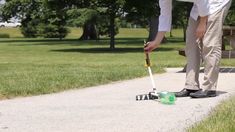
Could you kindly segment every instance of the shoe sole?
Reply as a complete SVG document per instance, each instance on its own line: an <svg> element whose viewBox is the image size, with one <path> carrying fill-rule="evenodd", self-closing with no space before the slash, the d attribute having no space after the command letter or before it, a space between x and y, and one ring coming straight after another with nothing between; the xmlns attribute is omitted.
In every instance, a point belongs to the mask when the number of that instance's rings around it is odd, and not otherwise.
<svg viewBox="0 0 235 132"><path fill-rule="evenodd" d="M205 98L212 97L216 97L218 95L214 94L216 95L208 95L204 97L192 96L190 95L191 98Z"/></svg>
<svg viewBox="0 0 235 132"><path fill-rule="evenodd" d="M176 97L180 97L178 98L183 97L189 97L190 95L186 96L174 96Z"/></svg>

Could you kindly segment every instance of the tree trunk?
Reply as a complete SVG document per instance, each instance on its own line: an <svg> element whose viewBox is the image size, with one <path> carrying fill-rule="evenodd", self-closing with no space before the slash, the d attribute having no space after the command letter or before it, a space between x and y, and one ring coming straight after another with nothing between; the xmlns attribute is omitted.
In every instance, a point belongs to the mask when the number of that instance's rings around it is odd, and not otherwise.
<svg viewBox="0 0 235 132"><path fill-rule="evenodd" d="M170 37L173 37L172 30L170 32Z"/></svg>
<svg viewBox="0 0 235 132"><path fill-rule="evenodd" d="M159 18L156 16L152 16L150 19L149 24L149 29L150 27L148 41L153 41L155 38L158 32L159 19L158 21ZM167 41L166 37L164 37L161 43L166 43Z"/></svg>
<svg viewBox="0 0 235 132"><path fill-rule="evenodd" d="M115 12L114 12L110 14L110 49L115 49Z"/></svg>
<svg viewBox="0 0 235 132"><path fill-rule="evenodd" d="M87 22L83 27L83 33L81 37L80 36L80 40L97 40L98 38L97 32L96 29L95 24L91 22Z"/></svg>
<svg viewBox="0 0 235 132"><path fill-rule="evenodd" d="M152 16L149 21L149 32L148 41L153 41L155 38L158 31L158 27L159 21L157 16Z"/></svg>
<svg viewBox="0 0 235 132"><path fill-rule="evenodd" d="M183 32L184 36L183 39L185 43L186 41L186 31L187 27L183 26Z"/></svg>

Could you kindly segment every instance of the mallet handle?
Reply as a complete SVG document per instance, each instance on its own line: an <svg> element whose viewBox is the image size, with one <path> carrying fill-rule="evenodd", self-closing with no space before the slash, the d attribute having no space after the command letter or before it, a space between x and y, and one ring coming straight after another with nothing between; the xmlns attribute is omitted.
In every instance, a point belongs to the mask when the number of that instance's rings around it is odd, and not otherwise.
<svg viewBox="0 0 235 132"><path fill-rule="evenodd" d="M146 65L146 66L150 67L151 65L149 55L150 54L146 53L145 54L146 59L145 57Z"/></svg>
<svg viewBox="0 0 235 132"><path fill-rule="evenodd" d="M149 67L150 67L151 64L150 61L149 53L145 52L145 56L146 66ZM148 42L147 44L145 40L144 41L144 48L148 46Z"/></svg>

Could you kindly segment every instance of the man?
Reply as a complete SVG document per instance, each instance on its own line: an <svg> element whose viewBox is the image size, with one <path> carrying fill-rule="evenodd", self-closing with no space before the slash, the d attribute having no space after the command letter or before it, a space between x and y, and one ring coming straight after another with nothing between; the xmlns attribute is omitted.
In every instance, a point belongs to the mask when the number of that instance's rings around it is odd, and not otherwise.
<svg viewBox="0 0 235 132"><path fill-rule="evenodd" d="M177 97L185 97L190 96L194 98L212 97L216 96L216 90L219 71L219 63L221 58L222 36L222 29L223 23L231 4L232 0L194 0L194 5L191 11L187 30L186 41L186 52L187 60L186 77L185 88L179 92L175 93ZM168 33L171 29L172 9L172 0L159 0L159 4L161 9L161 14L159 18L159 30L156 36L154 41L148 42L148 46L144 48L145 52L150 52L156 48L160 47L160 43L164 36L167 31ZM202 55L204 62L204 78L201 88L199 84L200 59ZM180 0L183 1L190 1L188 0Z"/></svg>

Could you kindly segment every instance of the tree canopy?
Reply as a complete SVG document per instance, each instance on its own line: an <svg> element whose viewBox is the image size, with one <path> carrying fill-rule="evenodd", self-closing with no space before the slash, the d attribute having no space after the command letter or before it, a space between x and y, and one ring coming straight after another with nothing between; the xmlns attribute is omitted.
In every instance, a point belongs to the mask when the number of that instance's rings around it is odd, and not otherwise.
<svg viewBox="0 0 235 132"><path fill-rule="evenodd" d="M36 37L40 36L48 38L53 38L53 37L62 39L66 36L69 31L67 26L74 26L83 28L83 33L80 38L81 40L94 39L99 39L103 35L110 37L110 48L113 49L115 48L115 36L118 32L120 21L124 20L130 23L138 25L141 27L145 27L149 29L149 40L152 40L156 34L158 26L158 16L160 15L158 1L154 0L149 0L145 1L141 0L73 0L6 0L6 2L2 7L1 5L0 15L2 19L7 20L13 17L19 18L22 23L21 31L25 37ZM186 29L187 21L192 6L193 5L189 3L179 2L173 1L173 27ZM229 25L235 25L235 2L233 1L232 5L225 23Z"/></svg>

